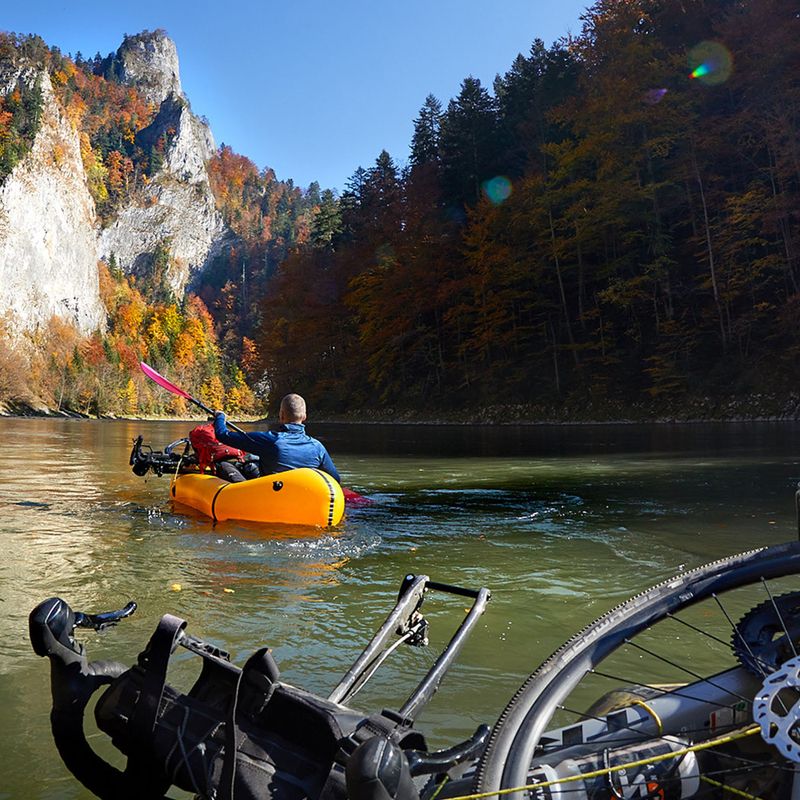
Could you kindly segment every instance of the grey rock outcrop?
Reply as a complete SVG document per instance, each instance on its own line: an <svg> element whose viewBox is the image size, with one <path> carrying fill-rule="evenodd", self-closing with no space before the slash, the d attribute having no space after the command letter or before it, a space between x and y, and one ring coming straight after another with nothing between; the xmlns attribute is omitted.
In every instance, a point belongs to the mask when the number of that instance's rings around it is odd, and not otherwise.
<svg viewBox="0 0 800 800"><path fill-rule="evenodd" d="M212 134L207 124L192 113L188 102L181 90L175 46L162 31L127 38L117 54L117 60L124 65L124 78L147 90L149 99L158 101L159 111L149 127L138 134L137 141L146 149L153 146L161 139L167 141L162 168L147 186L142 200L121 209L113 223L101 233L100 246L101 257L108 261L113 256L117 265L127 273L146 274L152 263L153 254L157 248L166 248L170 255L170 269L166 279L170 288L179 298L203 267L229 244L231 236L218 211L210 186L206 164L216 149Z"/></svg>
<svg viewBox="0 0 800 800"><path fill-rule="evenodd" d="M72 321L81 332L86 333L105 326L105 311L99 295L96 221L94 204L87 187L80 151L79 136L64 116L54 96L48 74L21 69L6 76L0 92L6 93L14 88L19 80L29 82L39 81L43 100L41 126L30 151L17 165L0 188L0 310L7 332L13 335L35 328L56 316Z"/></svg>
<svg viewBox="0 0 800 800"><path fill-rule="evenodd" d="M30 150L0 185L0 321L4 328L19 334L47 323L53 314L73 323L84 334L105 326L106 313L99 295L98 259L112 260L125 272L147 275L157 251L169 253L169 270L165 280L179 299L195 276L233 239L215 205L206 165L216 149L208 124L194 115L181 89L176 48L161 30L127 38L115 56L114 74L144 92L159 110L151 126L137 134L137 144L162 148L163 164L141 193L120 208L112 223L101 230L81 159L80 134L72 127L54 93L47 72L19 63L0 62L0 95L10 92L21 82L40 81L43 98L42 121Z"/></svg>
<svg viewBox="0 0 800 800"><path fill-rule="evenodd" d="M173 41L161 30L126 37L116 54L115 61L115 70L121 82L135 87L146 99L157 107L172 94L178 97L183 97L179 73L179 65L177 49Z"/></svg>

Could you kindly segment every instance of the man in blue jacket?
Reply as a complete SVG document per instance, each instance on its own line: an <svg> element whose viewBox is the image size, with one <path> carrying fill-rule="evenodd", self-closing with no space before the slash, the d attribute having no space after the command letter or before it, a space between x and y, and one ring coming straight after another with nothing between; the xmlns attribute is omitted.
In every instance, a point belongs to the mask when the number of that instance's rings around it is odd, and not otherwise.
<svg viewBox="0 0 800 800"><path fill-rule="evenodd" d="M288 394L282 399L279 412L280 430L274 431L240 433L228 429L224 412L216 411L214 417L215 434L220 442L259 456L261 476L300 467L318 468L331 475L337 482L341 482L339 474L330 456L322 443L306 434L304 424L307 414L305 401L299 394Z"/></svg>

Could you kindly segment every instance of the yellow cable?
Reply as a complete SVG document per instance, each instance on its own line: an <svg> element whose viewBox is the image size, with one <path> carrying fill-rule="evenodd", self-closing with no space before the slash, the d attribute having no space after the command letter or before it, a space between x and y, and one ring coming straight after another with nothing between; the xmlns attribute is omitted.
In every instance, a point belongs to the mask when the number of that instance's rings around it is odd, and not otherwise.
<svg viewBox="0 0 800 800"><path fill-rule="evenodd" d="M446 784L449 780L449 777L445 774L444 778L438 786L436 790L431 797L430 800L434 800L440 793Z"/></svg>
<svg viewBox="0 0 800 800"><path fill-rule="evenodd" d="M707 777L701 775L699 779L720 788L732 794L752 800L763 800L760 797L750 794Z"/></svg>
<svg viewBox="0 0 800 800"><path fill-rule="evenodd" d="M692 752L696 752L741 739L760 732L761 726L756 724L739 733L725 736L681 749L639 760L606 768L554 780L488 792L470 794L453 798L449 800L482 800L486 798L505 795L521 791L529 791L550 786L585 780L632 768L677 758Z"/></svg>
<svg viewBox="0 0 800 800"><path fill-rule="evenodd" d="M657 712L642 699L632 700L632 704L641 706L644 709L651 715L656 722L659 736L663 733L663 724L661 719Z"/></svg>

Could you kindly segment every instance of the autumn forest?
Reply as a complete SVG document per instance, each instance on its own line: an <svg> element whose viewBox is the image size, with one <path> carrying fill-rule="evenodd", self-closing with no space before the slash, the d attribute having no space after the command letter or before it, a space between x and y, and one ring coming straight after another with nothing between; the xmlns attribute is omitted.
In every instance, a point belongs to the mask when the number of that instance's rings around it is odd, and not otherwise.
<svg viewBox="0 0 800 800"><path fill-rule="evenodd" d="M143 385L135 367L142 358L231 412L256 414L288 390L299 391L326 414L384 412L428 417L489 407L527 409L530 419L618 416L621 409L673 410L702 398L774 397L784 404L799 394L796 380L800 343L800 14L784 0L602 0L587 11L581 35L546 46L539 39L488 87L468 76L453 99L427 97L419 110L408 155L379 152L373 164L356 170L340 195L314 185L302 190L222 145L209 166L216 203L237 239L207 270L201 284L186 298L171 297L161 278L168 253L155 254L149 279L122 274L113 263L103 266L102 293L109 315L108 329L85 340L59 328L44 332L35 390L52 401L88 413L183 413ZM157 171L166 142L142 137L153 116L134 91L117 85L108 59L68 58L37 43L6 37L1 48L39 47L61 101L81 133L83 160L101 220L112 220L117 204ZM36 123L36 96L5 97L0 108L0 181L22 155ZM0 398L26 388L9 384L11 350L0 359Z"/></svg>

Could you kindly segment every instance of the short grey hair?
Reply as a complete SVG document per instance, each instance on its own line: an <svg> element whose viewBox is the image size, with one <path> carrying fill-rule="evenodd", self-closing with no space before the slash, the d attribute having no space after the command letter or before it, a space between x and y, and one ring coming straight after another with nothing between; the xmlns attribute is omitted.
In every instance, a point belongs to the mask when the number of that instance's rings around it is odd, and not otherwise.
<svg viewBox="0 0 800 800"><path fill-rule="evenodd" d="M294 393L290 393L283 397L280 407L280 414L288 421L294 421L301 422L305 419L307 414L306 405L304 398L298 394Z"/></svg>

